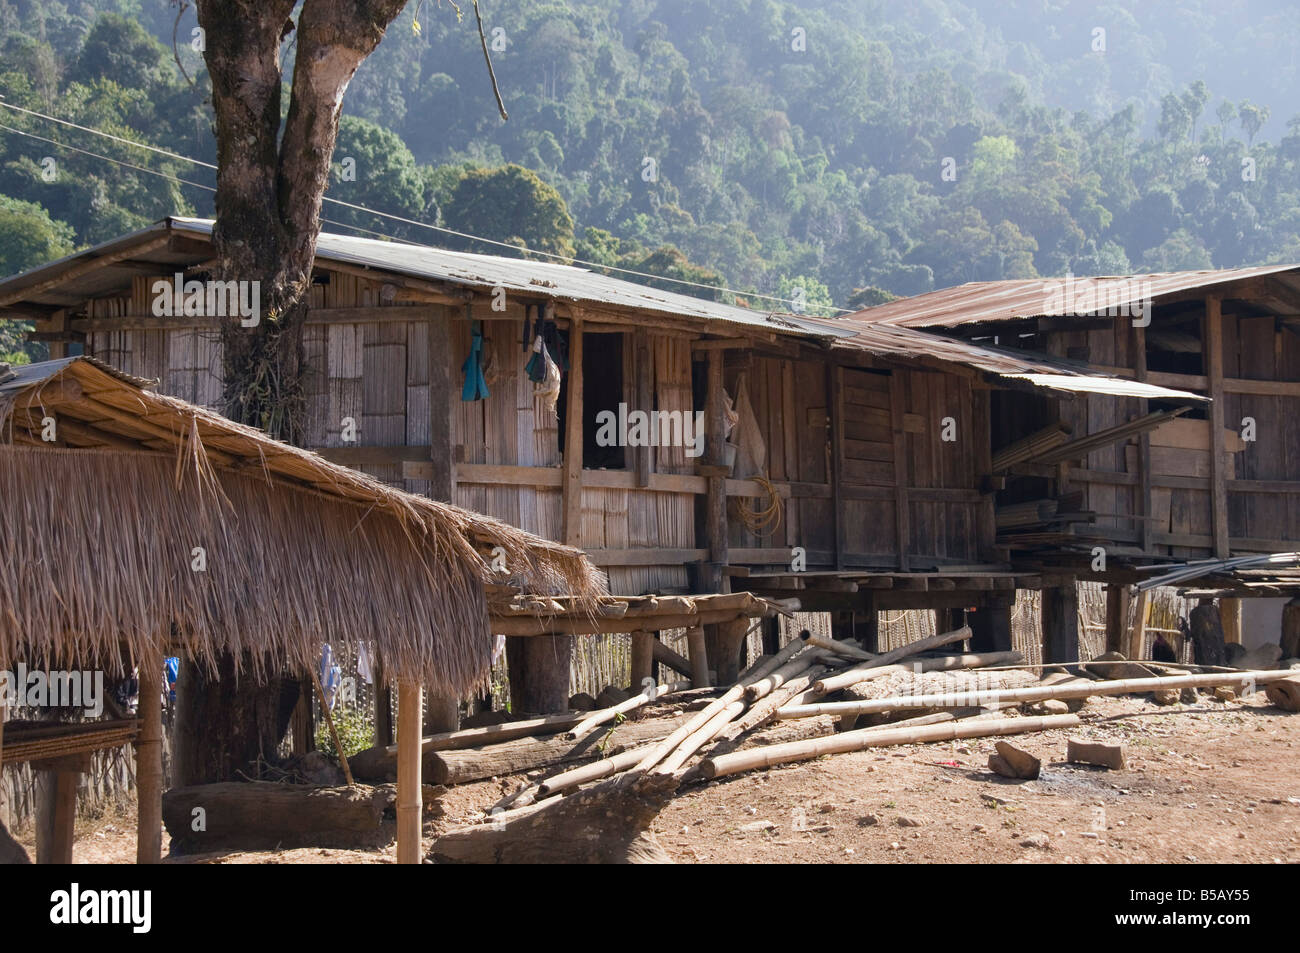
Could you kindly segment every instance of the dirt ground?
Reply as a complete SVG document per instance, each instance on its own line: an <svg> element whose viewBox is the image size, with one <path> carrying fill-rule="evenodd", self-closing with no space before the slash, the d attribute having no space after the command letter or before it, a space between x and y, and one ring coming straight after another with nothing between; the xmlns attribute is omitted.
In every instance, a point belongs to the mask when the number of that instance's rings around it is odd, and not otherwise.
<svg viewBox="0 0 1300 953"><path fill-rule="evenodd" d="M831 756L685 788L665 808L652 828L667 853L678 863L836 862L841 863L1300 863L1300 718L1265 705L1262 693L1250 701L1222 703L1203 695L1199 704L1160 707L1139 698L1093 699L1081 713L1086 723L1078 728L1006 738L1043 759L1039 780L1013 783L987 771L995 739L915 745ZM81 822L73 856L77 863L131 863L135 855L134 817L125 815ZM377 850L298 850L167 858L172 863L392 863L394 846ZM502 778L452 788L442 800L443 816L426 823L426 836L480 818L484 810L524 778ZM1119 772L1064 763L1068 737L1125 745L1129 769Z"/></svg>

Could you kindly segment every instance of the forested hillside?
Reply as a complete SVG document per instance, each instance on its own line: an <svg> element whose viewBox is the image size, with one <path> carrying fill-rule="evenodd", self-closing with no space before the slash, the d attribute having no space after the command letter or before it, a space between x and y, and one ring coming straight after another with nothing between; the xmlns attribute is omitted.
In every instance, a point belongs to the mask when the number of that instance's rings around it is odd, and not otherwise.
<svg viewBox="0 0 1300 953"><path fill-rule="evenodd" d="M470 5L426 0L410 3L349 90L330 196L418 221L558 255L739 290L757 307L799 294L816 311L980 279L1200 268L1300 259L1300 31L1294 9L1282 2L1082 3L1049 0L789 3L776 0L484 0L485 26L509 121L497 114ZM0 0L0 92L7 102L210 162L213 158L201 57L193 48L194 11L163 0L102 0L60 3ZM173 213L211 213L210 192L9 131L14 129L193 182L211 185L211 170L0 108L0 218L0 272L10 273ZM325 218L396 237L501 252L496 247L327 204Z"/></svg>

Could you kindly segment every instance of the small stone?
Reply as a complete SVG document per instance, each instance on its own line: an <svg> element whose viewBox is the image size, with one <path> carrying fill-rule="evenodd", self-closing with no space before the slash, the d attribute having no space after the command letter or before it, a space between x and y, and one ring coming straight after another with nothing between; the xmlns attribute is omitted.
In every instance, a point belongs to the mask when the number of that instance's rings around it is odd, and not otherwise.
<svg viewBox="0 0 1300 953"><path fill-rule="evenodd" d="M738 829L742 832L748 833L755 832L763 832L774 829L776 826L771 820L760 820L743 825Z"/></svg>
<svg viewBox="0 0 1300 953"><path fill-rule="evenodd" d="M1031 835L1020 841L1020 846L1026 848L1048 849L1050 845L1050 838L1045 833L1041 833Z"/></svg>
<svg viewBox="0 0 1300 953"><path fill-rule="evenodd" d="M906 815L900 815L896 820L896 824L901 827L918 827L923 826L923 822L916 818Z"/></svg>
<svg viewBox="0 0 1300 953"><path fill-rule="evenodd" d="M877 826L880 822L880 817L875 814L869 814L858 818L857 823L858 827L864 827Z"/></svg>

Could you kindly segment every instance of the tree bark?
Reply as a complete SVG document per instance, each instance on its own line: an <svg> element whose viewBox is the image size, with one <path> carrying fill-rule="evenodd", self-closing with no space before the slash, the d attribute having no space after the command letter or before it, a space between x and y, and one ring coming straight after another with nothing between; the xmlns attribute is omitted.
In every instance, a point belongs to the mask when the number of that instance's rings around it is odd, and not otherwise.
<svg viewBox="0 0 1300 953"><path fill-rule="evenodd" d="M255 282L259 321L249 328L234 318L221 322L223 409L229 418L264 429L274 437L301 445L305 418L303 326L323 203L345 90L359 65L373 51L407 0L304 0L298 19L294 71L287 116L282 127L282 44L295 27L291 17L297 0L197 0L196 13L204 34L204 57L211 83L218 165L212 279ZM194 731L178 734L177 759L190 766L189 782L234 779L233 769L261 752L274 751L268 712L279 703L279 687L211 682L194 672L185 687L191 714L202 712L203 741ZM219 668L233 669L233 658L223 658Z"/></svg>
<svg viewBox="0 0 1300 953"><path fill-rule="evenodd" d="M183 664L177 687L177 724L173 783L178 786L213 783L237 778L240 771L251 776L259 757L274 760L297 701L301 681L291 678L273 678L268 682L258 684L248 672L236 677L233 655L220 658L214 677L200 676L201 670L190 661ZM148 688L142 681L141 692Z"/></svg>
<svg viewBox="0 0 1300 953"><path fill-rule="evenodd" d="M385 813L391 813L397 797L394 785L331 787L260 782L253 783L231 782L178 788L163 797L163 817L174 853L226 850L264 850L303 847L353 847L383 844L391 838L391 830L382 830ZM425 811L442 792L440 788L424 787ZM202 830L196 831L196 809L202 809Z"/></svg>
<svg viewBox="0 0 1300 953"><path fill-rule="evenodd" d="M1217 606L1208 601L1192 609L1189 617L1190 633L1194 649L1194 658L1197 665L1214 666L1225 666L1227 662L1225 642L1221 619Z"/></svg>

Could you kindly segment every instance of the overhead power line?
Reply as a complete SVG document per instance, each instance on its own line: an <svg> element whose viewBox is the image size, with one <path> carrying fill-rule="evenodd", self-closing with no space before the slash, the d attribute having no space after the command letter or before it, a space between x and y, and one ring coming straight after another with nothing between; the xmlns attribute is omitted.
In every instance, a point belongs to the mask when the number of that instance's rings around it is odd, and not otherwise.
<svg viewBox="0 0 1300 953"><path fill-rule="evenodd" d="M606 271L711 291L791 305L794 300L665 276L559 255L508 243L380 211L325 195L322 201L350 210L388 220L498 247L550 259L562 264L576 264ZM118 143L211 170L218 170L216 165L155 146L133 140L54 116L8 103L0 97L0 107L101 137ZM0 123L0 129L26 136L81 154L210 192L216 191L213 187L174 176L111 157L91 152ZM380 232L358 226L322 219L326 223L352 229L389 240L418 244ZM834 308L838 313L852 313L849 309Z"/></svg>

